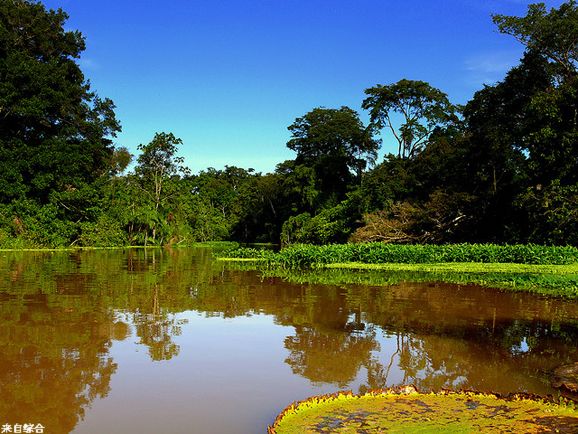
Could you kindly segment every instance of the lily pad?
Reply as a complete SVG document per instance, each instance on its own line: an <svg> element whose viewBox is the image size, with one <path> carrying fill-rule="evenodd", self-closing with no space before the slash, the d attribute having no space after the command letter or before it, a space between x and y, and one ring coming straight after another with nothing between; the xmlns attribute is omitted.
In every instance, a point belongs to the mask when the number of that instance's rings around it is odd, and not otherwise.
<svg viewBox="0 0 578 434"><path fill-rule="evenodd" d="M463 392L420 393L412 386L405 386L401 388L377 391L361 395L341 393L316 397L290 405L277 418L272 426L268 427L268 434L339 433L401 433L409 432L432 433L513 432L536 433L550 432L571 433L578 433L578 410L570 403L560 404L524 395L512 395L504 398L498 395Z"/></svg>
<svg viewBox="0 0 578 434"><path fill-rule="evenodd" d="M578 393L578 362L570 364L564 365L559 367L553 371L555 378L553 382L553 386L559 388L567 389L571 392Z"/></svg>

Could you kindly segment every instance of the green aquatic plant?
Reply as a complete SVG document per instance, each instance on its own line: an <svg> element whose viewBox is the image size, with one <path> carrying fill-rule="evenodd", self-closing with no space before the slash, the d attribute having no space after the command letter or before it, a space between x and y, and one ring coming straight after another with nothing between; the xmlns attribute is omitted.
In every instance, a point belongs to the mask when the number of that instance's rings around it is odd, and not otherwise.
<svg viewBox="0 0 578 434"><path fill-rule="evenodd" d="M235 261L244 259L256 261L267 260L273 261L275 257L275 252L269 249L262 248L248 247L240 247L232 248L218 253L218 258L222 260L228 260L233 262Z"/></svg>
<svg viewBox="0 0 578 434"><path fill-rule="evenodd" d="M311 270L299 270L270 267L261 269L257 264L239 263L234 267L246 270L259 268L263 277L279 277L287 281L300 284L318 284L337 285L350 284L380 286L386 286L398 284L402 282L440 282L464 285L472 284L489 287L518 291L525 291L543 295L570 298L574 299L578 298L578 274L564 273L564 269L560 270L560 274L535 272L493 272L492 267L487 271L468 272L460 270L462 266L453 271L447 267L435 267L439 264L425 266L408 264L388 264L383 270L378 269L352 268L355 264L336 264L323 268ZM567 266L549 266L565 268Z"/></svg>
<svg viewBox="0 0 578 434"><path fill-rule="evenodd" d="M404 282L442 282L458 284L472 284L514 290L528 291L545 295L572 298L578 298L578 261L576 257L578 249L569 247L472 245L410 246L370 243L358 244L319 246L299 245L286 248L276 253L272 251L242 248L219 253L220 259L239 266L242 262L244 269L259 270L266 277L280 277L295 283L388 285ZM422 262L428 258L431 262Z"/></svg>
<svg viewBox="0 0 578 434"><path fill-rule="evenodd" d="M299 268L316 267L328 264L355 262L369 264L399 263L404 264L461 263L506 263L548 265L561 265L578 263L578 249L570 246L543 246L531 244L523 245L465 244L429 245L407 245L376 243L363 243L359 244L334 244L319 246L300 244L289 246L276 253L252 248L244 248L232 250L222 253L221 257L231 258L258 259L272 265L288 268Z"/></svg>
<svg viewBox="0 0 578 434"><path fill-rule="evenodd" d="M521 432L528 433L551 432L576 432L578 428L578 412L573 404L549 402L541 398L524 395L512 395L504 398L498 395L469 392L460 392L420 393L412 386L405 386L400 388L377 391L361 395L342 393L311 398L288 406L268 429L268 434L337 433L380 432L403 433L407 432L436 433L442 431L448 433L495 432Z"/></svg>

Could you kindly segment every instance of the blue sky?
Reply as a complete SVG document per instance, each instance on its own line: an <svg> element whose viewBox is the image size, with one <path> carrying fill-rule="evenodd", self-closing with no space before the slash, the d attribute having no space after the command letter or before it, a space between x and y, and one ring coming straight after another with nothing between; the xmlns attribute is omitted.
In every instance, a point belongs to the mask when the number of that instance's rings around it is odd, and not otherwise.
<svg viewBox="0 0 578 434"><path fill-rule="evenodd" d="M319 106L331 108L346 105L360 112L365 89L376 84L391 84L403 78L424 80L446 92L454 103L464 103L485 83L490 84L502 78L507 70L517 63L523 49L511 37L498 34L490 18L491 13L523 15L530 1L518 0L137 0L44 0L48 8L61 7L71 15L66 28L80 30L86 37L87 49L79 63L99 96L113 98L123 130L116 140L118 145L127 147L135 154L138 143L148 143L157 131L171 132L183 139L181 154L193 172L210 167L221 168L228 164L266 172L274 170L276 164L295 155L284 146L289 138L287 128L296 118ZM385 136L381 154L396 149L389 137ZM558 7L563 1L545 1L549 7Z"/></svg>

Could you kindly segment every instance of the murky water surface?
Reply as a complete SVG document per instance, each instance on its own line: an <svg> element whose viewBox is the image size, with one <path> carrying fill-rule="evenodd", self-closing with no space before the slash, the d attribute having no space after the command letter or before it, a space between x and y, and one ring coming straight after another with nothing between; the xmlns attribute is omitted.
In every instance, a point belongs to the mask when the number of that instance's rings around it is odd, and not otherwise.
<svg viewBox="0 0 578 434"><path fill-rule="evenodd" d="M262 280L257 272L227 271L222 264L212 260L210 250L135 250L127 251L90 251L79 253L0 253L0 424L41 423L47 433L262 433L278 412L289 403L312 395L347 389L355 392L410 382L423 389L462 388L501 392L554 393L548 371L562 364L578 361L578 303L478 288L431 284L404 284L390 287L298 285L275 279Z"/></svg>

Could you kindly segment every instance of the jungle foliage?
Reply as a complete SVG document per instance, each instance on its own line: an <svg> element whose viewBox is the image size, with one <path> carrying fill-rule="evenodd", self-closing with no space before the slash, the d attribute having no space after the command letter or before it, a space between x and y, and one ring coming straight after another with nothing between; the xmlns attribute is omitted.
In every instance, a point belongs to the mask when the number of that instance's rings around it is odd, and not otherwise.
<svg viewBox="0 0 578 434"><path fill-rule="evenodd" d="M571 0L549 11L543 4L530 4L526 17L492 16L499 31L515 38L526 47L523 56L501 81L483 88L462 108L452 104L447 95L426 82L402 79L395 83L373 85L367 89L361 108L367 111L368 125L352 107L316 108L298 117L288 128L292 136L287 144L297 157L278 164L274 172L265 174L233 166L190 173L178 151L184 143L170 132L160 132L139 147L136 158L114 140L121 128L111 100L97 96L77 63L86 45L80 32L66 30L66 12L50 10L34 0L0 1L0 247L11 248L72 246L185 245L198 241L221 240L291 244L377 241L389 243L531 243L578 246L578 4ZM389 131L397 141L398 152L377 161L381 130Z"/></svg>

